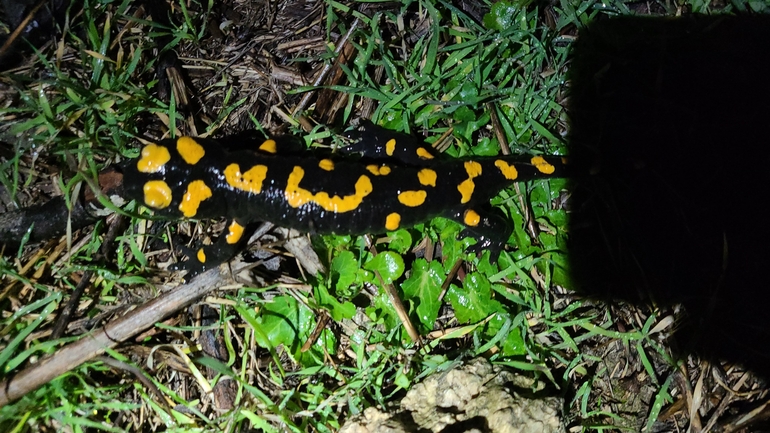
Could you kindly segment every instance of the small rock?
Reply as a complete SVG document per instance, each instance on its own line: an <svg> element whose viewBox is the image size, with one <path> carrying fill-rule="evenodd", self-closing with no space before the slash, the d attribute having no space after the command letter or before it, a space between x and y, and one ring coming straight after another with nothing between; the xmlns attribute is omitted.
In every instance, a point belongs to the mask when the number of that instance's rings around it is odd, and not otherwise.
<svg viewBox="0 0 770 433"><path fill-rule="evenodd" d="M449 371L434 374L412 388L401 402L401 409L393 413L387 413L370 407L361 415L351 418L340 431L346 433L383 432L412 432L428 430L435 432L440 432L451 426L453 431L481 431L495 433L565 433L560 414L563 402L560 398L539 395L546 385L525 376L518 375L491 364L485 359L479 358Z"/></svg>

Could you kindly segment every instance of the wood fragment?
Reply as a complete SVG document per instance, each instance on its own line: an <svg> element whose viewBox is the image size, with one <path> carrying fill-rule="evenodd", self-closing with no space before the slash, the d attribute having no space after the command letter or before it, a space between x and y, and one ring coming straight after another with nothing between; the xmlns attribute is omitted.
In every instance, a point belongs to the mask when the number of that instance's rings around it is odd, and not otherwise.
<svg viewBox="0 0 770 433"><path fill-rule="evenodd" d="M188 284L183 285L163 294L147 303L112 321L102 328L84 336L79 340L63 347L50 357L0 382L0 408L47 383L59 376L104 353L106 349L112 348L154 325L179 310L186 307L207 294L229 282L230 271L222 266L205 272ZM236 266L247 267L242 262ZM234 269L234 273L240 272L241 269Z"/></svg>

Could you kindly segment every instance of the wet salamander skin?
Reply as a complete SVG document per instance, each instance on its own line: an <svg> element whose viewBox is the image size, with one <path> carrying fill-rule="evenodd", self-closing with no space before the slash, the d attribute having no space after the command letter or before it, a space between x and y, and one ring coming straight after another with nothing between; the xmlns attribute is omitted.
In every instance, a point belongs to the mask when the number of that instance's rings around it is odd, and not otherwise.
<svg viewBox="0 0 770 433"><path fill-rule="evenodd" d="M364 123L349 135L353 143L340 154L323 156L304 151L291 137L279 137L267 140L243 136L215 140L187 137L146 145L137 159L128 162L123 169L126 195L168 218L229 218L228 229L220 242L196 253L185 268L196 273L229 259L238 249L248 223L265 221L311 233L362 234L383 232L417 224L438 216L454 219L468 227L465 234L477 237L476 251L490 249L496 256L511 232L503 218L488 211L490 198L512 182L563 175L562 157L521 156L468 159L447 159L436 156L431 148L409 136L380 128L370 123Z"/></svg>

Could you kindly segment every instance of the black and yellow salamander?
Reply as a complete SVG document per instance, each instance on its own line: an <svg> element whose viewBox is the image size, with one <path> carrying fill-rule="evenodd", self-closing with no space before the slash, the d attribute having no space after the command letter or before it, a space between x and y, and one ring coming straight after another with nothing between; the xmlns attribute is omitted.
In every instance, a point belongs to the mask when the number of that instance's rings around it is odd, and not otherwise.
<svg viewBox="0 0 770 433"><path fill-rule="evenodd" d="M477 252L490 250L495 260L511 232L503 217L489 211L489 201L498 191L514 182L564 175L564 160L557 156L514 156L455 159L438 157L431 147L407 135L383 129L369 122L363 122L347 135L352 143L337 154L321 155L307 151L292 137L256 138L254 133L217 140L183 137L144 146L139 157L126 163L123 168L125 195L152 209L164 217L201 219L228 217L227 229L216 244L198 250L183 267L188 270L188 277L232 258L242 246L246 226L254 222L265 221L311 233L357 234L385 232L412 226L438 216L449 218L466 225L463 235L475 237L478 241L472 248Z"/></svg>

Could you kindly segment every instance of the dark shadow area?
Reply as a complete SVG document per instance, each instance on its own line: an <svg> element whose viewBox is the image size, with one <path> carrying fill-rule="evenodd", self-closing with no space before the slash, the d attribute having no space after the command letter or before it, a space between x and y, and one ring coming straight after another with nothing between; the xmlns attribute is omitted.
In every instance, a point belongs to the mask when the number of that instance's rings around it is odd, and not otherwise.
<svg viewBox="0 0 770 433"><path fill-rule="evenodd" d="M596 174L577 179L573 196L571 228L571 266L584 294L632 302L683 303L689 315L676 334L680 349L741 363L768 377L770 373L770 226L767 211L770 201L770 17L740 17L689 17L678 19L620 18L596 22L582 33L574 49L571 76L571 153L578 169L590 167Z"/></svg>
<svg viewBox="0 0 770 433"><path fill-rule="evenodd" d="M41 47L46 41L51 41L58 32L55 26L64 24L66 7L72 2L68 0L51 0L47 1L33 0L0 0L0 22L8 26L11 32L15 31L19 26L23 26L19 35L14 39L11 45L3 47L10 36L6 34L0 35L0 72L18 65L23 59L22 54L32 52L31 47Z"/></svg>

